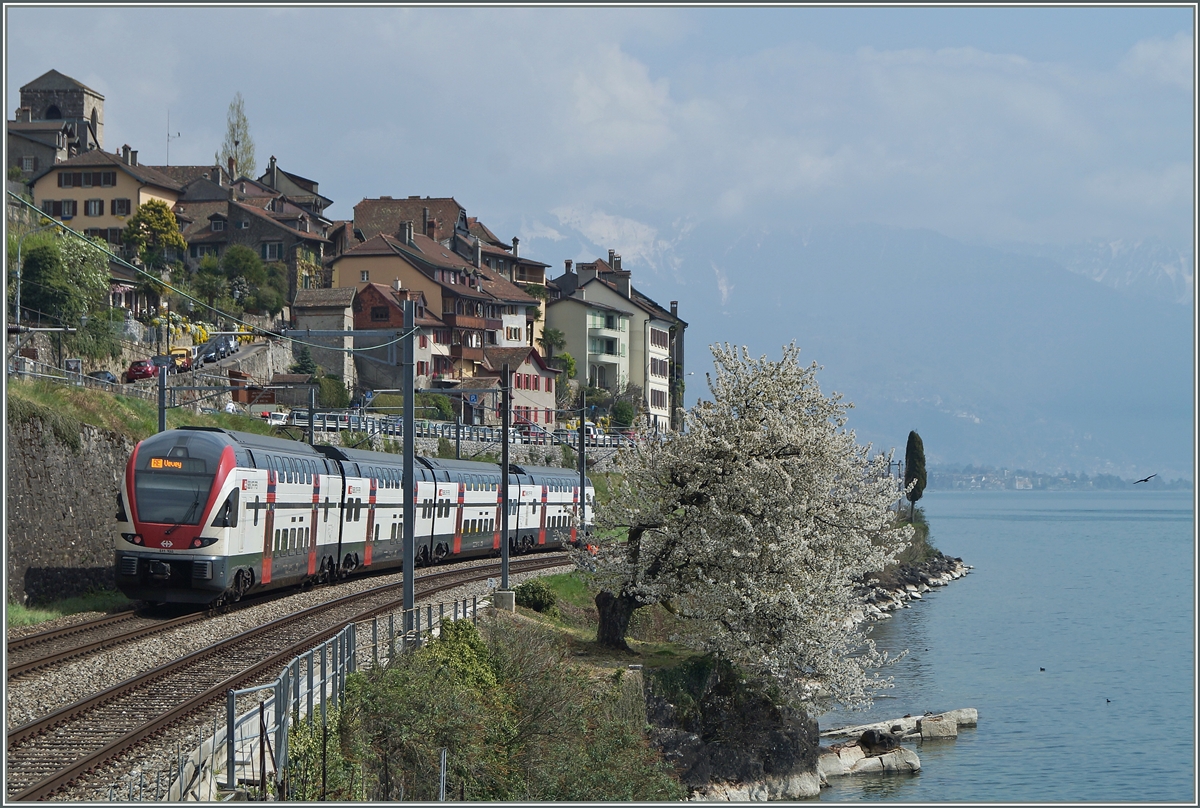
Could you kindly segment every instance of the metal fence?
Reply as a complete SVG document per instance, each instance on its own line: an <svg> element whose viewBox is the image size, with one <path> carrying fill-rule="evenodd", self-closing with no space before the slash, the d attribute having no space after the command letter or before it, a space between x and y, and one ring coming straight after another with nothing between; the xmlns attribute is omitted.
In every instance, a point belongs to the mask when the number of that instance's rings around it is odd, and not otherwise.
<svg viewBox="0 0 1200 808"><path fill-rule="evenodd" d="M176 754L169 769L148 773L139 769L129 773L126 783L110 788L107 801L219 801L231 799L272 800L287 799L295 790L289 782L289 729L303 721L327 727L328 715L344 698L347 677L361 667L385 665L395 656L420 646L428 635L436 635L445 620L476 619L479 601L473 598L380 615L367 622L347 624L337 635L290 661L273 683L227 692L224 727L216 718L211 732L189 755ZM406 618L412 629L405 632Z"/></svg>

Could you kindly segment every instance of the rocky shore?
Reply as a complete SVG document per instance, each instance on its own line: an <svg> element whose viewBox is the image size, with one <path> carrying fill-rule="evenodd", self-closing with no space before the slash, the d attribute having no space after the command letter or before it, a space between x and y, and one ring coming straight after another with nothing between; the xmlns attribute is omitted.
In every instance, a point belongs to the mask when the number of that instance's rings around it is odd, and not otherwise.
<svg viewBox="0 0 1200 808"><path fill-rule="evenodd" d="M887 573L868 580L859 590L862 606L847 619L853 623L891 618L891 611L911 607L911 601L922 599L924 593L943 586L968 574L974 567L963 563L961 558L951 557L938 552L935 556L918 564L901 566Z"/></svg>
<svg viewBox="0 0 1200 808"><path fill-rule="evenodd" d="M917 773L922 766L916 752L900 745L901 740L930 741L957 737L959 726L977 726L978 714L975 708L963 708L939 714L930 713L916 717L909 715L896 719L859 726L838 728L821 732L821 738L845 738L849 739L820 749L817 767L821 785L825 785L829 777L859 774L872 772Z"/></svg>

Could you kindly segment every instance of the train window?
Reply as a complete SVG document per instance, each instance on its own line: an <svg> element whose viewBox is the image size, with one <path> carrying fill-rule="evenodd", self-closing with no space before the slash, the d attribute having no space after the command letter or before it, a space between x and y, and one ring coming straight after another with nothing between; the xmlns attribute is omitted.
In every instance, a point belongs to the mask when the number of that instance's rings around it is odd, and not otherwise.
<svg viewBox="0 0 1200 808"><path fill-rule="evenodd" d="M281 530L276 528L274 535L274 541L273 548L275 552L279 551L280 540Z"/></svg>
<svg viewBox="0 0 1200 808"><path fill-rule="evenodd" d="M380 525L377 523L374 530L374 540L379 542L380 530Z"/></svg>

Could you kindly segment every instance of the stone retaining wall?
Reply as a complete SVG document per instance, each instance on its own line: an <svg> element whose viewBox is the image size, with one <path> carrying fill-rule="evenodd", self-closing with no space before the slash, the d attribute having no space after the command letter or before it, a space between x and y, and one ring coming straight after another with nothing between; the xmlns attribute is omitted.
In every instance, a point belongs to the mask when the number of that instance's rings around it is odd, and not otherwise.
<svg viewBox="0 0 1200 808"><path fill-rule="evenodd" d="M61 443L44 422L35 418L23 423L6 424L7 480L6 531L8 601L35 603L76 595L98 588L113 588L113 530L120 476L134 444L120 435L86 425L80 430L81 448L77 451Z"/></svg>

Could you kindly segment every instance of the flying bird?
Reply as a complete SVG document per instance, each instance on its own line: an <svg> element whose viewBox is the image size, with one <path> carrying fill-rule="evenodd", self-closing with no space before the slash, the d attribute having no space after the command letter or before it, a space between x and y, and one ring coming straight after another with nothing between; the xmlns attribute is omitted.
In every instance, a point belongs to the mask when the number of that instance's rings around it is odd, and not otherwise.
<svg viewBox="0 0 1200 808"><path fill-rule="evenodd" d="M1145 478L1135 481L1134 485L1135 484L1147 482L1158 475L1155 473Z"/></svg>

